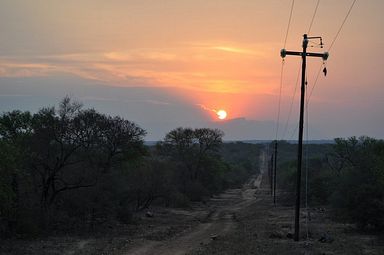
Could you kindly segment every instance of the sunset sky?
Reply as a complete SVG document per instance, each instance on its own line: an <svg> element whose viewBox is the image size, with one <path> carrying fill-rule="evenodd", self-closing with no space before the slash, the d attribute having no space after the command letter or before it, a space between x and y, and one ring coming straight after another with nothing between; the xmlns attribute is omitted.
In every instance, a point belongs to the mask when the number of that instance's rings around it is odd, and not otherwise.
<svg viewBox="0 0 384 255"><path fill-rule="evenodd" d="M0 112L18 109L35 111L41 107L55 104L67 94L84 103L85 107L93 107L108 114L119 115L136 122L149 132L147 140L161 139L167 131L178 126L205 126L222 128L229 139L274 139L282 60L279 53L284 44L292 0L80 0L0 0ZM384 23L384 1L380 0L357 1L332 48L327 63L328 75L319 77L309 103L309 137L315 139L366 135L384 139L384 35L382 27ZM324 49L311 42L309 52L327 52L353 0L321 0L310 32L310 36L323 36ZM279 133L278 138L290 139L298 137L294 131L298 117L298 88L287 130L285 128L301 62L299 57L289 56L285 58ZM286 46L288 50L301 51L302 35L308 31L318 0L295 0ZM307 86L311 89L323 60L311 57L308 61ZM228 115L225 121L219 120L214 111L224 109Z"/></svg>

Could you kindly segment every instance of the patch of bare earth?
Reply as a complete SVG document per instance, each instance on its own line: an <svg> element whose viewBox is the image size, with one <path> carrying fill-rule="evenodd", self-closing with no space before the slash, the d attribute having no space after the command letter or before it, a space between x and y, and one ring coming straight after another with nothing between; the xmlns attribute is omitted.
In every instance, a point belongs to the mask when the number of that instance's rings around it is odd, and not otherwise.
<svg viewBox="0 0 384 255"><path fill-rule="evenodd" d="M220 195L213 198L208 202L209 206L194 217L198 220L191 227L178 235L167 240L159 241L152 241L144 240L128 250L124 254L140 255L143 254L185 254L196 248L207 244L221 238L232 231L237 226L237 215L241 210L249 205L254 199L253 195L254 193L253 186L255 179L254 177L249 183L245 185L243 189L231 189Z"/></svg>
<svg viewBox="0 0 384 255"><path fill-rule="evenodd" d="M147 241L143 239L143 242L128 250L124 254L140 255L143 254L155 254L159 255L164 254L186 254L200 247L203 247L219 240L233 232L238 226L238 214L256 202L255 191L260 188L262 180L262 175L252 177L241 189L232 189L228 190L222 194L211 199L208 203L208 211L203 209L197 218L196 224L179 235L161 242Z"/></svg>

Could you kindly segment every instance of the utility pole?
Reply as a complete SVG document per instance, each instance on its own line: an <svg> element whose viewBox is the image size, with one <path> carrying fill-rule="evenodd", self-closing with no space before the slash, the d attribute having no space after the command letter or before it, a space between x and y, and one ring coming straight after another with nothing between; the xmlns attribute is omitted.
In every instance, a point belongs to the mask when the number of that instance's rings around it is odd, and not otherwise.
<svg viewBox="0 0 384 255"><path fill-rule="evenodd" d="M301 88L300 113L299 127L298 148L297 176L296 183L296 193L295 216L295 225L294 240L299 242L300 224L300 204L301 182L302 156L303 129L304 117L305 90L306 82L306 56L315 57L321 57L324 61L327 60L329 55L328 52L322 53L308 53L307 48L309 39L320 39L320 46L322 47L322 37L308 37L306 33L303 36L303 51L301 52L287 51L284 49L281 50L280 54L283 59L287 55L302 56L302 65Z"/></svg>
<svg viewBox="0 0 384 255"><path fill-rule="evenodd" d="M274 206L276 203L276 176L277 160L277 140L275 141L274 150L274 165L273 172L274 170L273 177L274 175L273 182L274 182L273 185L273 196Z"/></svg>
<svg viewBox="0 0 384 255"><path fill-rule="evenodd" d="M272 174L273 170L272 171L273 167L273 159L274 157L272 153L268 166L269 165L268 169L269 171L269 177L271 192L271 196L273 196L273 172Z"/></svg>

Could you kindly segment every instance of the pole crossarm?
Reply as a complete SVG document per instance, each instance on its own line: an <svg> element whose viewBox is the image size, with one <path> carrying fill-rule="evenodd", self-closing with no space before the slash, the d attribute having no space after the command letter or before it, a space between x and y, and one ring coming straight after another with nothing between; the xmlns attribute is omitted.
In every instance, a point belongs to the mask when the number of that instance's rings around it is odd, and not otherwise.
<svg viewBox="0 0 384 255"><path fill-rule="evenodd" d="M322 53L316 53L306 52L306 55L304 56L313 57L321 57L324 61L328 59L329 55L329 53L328 52ZM280 55L283 59L284 58L288 55L301 56L303 56L303 52L289 51L282 49L280 53Z"/></svg>

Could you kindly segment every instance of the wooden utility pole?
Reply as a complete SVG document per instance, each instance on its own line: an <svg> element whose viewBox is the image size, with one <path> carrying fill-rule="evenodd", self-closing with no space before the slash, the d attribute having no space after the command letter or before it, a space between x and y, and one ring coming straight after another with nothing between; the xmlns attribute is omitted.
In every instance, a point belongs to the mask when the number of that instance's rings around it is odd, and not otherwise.
<svg viewBox="0 0 384 255"><path fill-rule="evenodd" d="M298 148L297 174L296 185L296 193L295 216L295 225L294 240L299 242L300 224L300 205L301 183L302 156L303 127L304 119L305 90L306 82L306 56L315 57L321 57L324 61L328 59L329 54L327 52L323 53L307 53L308 39L320 39L320 45L322 46L322 37L308 37L306 33L303 36L303 51L301 52L287 51L284 49L281 50L280 54L283 59L287 55L293 55L302 57L302 65L301 88L300 113L299 127Z"/></svg>
<svg viewBox="0 0 384 255"><path fill-rule="evenodd" d="M274 156L272 153L271 158L269 162L269 177L271 192L271 196L273 196L273 162Z"/></svg>
<svg viewBox="0 0 384 255"><path fill-rule="evenodd" d="M276 203L276 180L277 174L276 176L277 162L277 140L275 141L274 152L274 160L273 177L273 196L274 206Z"/></svg>

